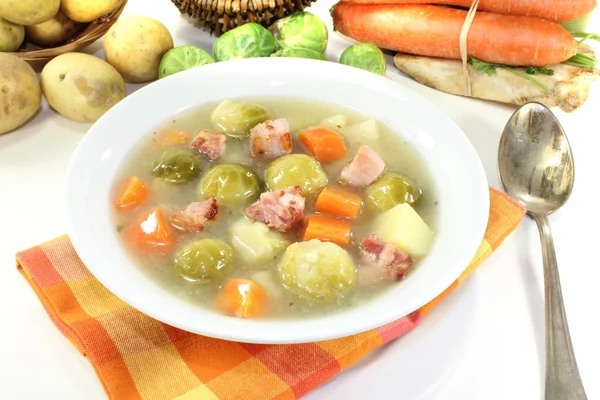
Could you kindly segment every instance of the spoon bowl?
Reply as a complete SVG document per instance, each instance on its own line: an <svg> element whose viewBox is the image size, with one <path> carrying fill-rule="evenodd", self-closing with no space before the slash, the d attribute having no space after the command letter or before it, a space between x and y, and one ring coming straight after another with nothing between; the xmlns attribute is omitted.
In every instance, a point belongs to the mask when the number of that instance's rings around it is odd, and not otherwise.
<svg viewBox="0 0 600 400"><path fill-rule="evenodd" d="M525 207L529 216L534 219L540 231L544 269L546 340L546 361L545 400L583 400L587 399L579 373L571 341L562 295L557 263L548 215L557 210L566 203L571 194L574 182L574 164L571 149L565 133L553 113L546 107L539 103L531 102L520 107L509 120L502 134L498 154L498 163L500 179L508 195Z"/></svg>
<svg viewBox="0 0 600 400"><path fill-rule="evenodd" d="M549 214L557 210L567 201L571 194L574 181L574 165L570 145L561 125L552 112L542 104L533 102L526 104L514 113L506 125L500 142L498 159L500 179L508 195L525 207L529 213L542 214Z"/></svg>

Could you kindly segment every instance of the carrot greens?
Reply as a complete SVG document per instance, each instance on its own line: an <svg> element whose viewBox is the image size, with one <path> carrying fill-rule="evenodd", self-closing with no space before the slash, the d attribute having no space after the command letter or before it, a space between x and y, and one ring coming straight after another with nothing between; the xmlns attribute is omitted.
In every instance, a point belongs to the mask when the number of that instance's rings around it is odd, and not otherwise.
<svg viewBox="0 0 600 400"><path fill-rule="evenodd" d="M489 63L471 57L469 60L475 70L481 71L491 76L496 72L496 68L502 68L516 75L528 80L532 83L537 86L545 92L548 93L550 92L549 88L544 85L532 76L536 74L553 75L555 70L545 67L525 67L525 72L520 71L506 65Z"/></svg>

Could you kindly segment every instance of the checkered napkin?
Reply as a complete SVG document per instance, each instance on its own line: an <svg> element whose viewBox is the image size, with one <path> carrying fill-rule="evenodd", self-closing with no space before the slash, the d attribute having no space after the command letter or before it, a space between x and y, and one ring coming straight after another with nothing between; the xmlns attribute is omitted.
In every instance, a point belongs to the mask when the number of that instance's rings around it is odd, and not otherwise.
<svg viewBox="0 0 600 400"><path fill-rule="evenodd" d="M490 210L488 226L478 252L459 278L439 296L418 310L400 319L379 328L345 338L313 343L286 345L261 345L231 342L198 335L177 329L150 318L118 299L97 281L78 257L68 237L63 236L18 253L17 268L36 293L55 325L92 364L109 399L118 400L169 400L234 399L247 400L262 399L271 400L296 399L308 393L350 367L373 350L401 336L415 327L432 308L481 264L519 224L524 215L524 210L504 194L490 188Z"/></svg>

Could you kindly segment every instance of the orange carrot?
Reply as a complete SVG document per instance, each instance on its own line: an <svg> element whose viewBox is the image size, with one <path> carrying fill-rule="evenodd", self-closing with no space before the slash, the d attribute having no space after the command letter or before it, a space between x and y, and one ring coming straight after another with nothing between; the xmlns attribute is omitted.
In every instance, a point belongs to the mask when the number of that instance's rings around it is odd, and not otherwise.
<svg viewBox="0 0 600 400"><path fill-rule="evenodd" d="M299 132L298 136L300 140L310 154L322 163L329 163L343 158L346 154L346 148L343 139L340 134L324 126L313 127Z"/></svg>
<svg viewBox="0 0 600 400"><path fill-rule="evenodd" d="M426 5L376 4L357 4L341 1L335 5L332 15L335 28L342 34L361 42L370 42L381 48L418 55L451 59L460 59L459 36L468 11L442 6ZM510 16L484 12L478 12L475 16L468 35L467 44L468 56L487 62L518 66L531 66L540 67L562 62L574 55L577 49L577 42L569 32L557 23L537 18L521 16Z"/></svg>
<svg viewBox="0 0 600 400"><path fill-rule="evenodd" d="M149 194L147 186L140 178L133 176L126 181L117 197L115 205L120 210L130 210L142 204L147 198Z"/></svg>
<svg viewBox="0 0 600 400"><path fill-rule="evenodd" d="M351 219L355 219L359 216L362 205L362 201L360 197L342 190L328 186L323 189L316 199L315 210L322 213L326 213L342 217L346 217Z"/></svg>
<svg viewBox="0 0 600 400"><path fill-rule="evenodd" d="M141 250L146 251L162 251L166 252L172 249L175 243L173 234L169 225L160 209L154 209L145 215L138 221L128 227L125 232L125 237Z"/></svg>
<svg viewBox="0 0 600 400"><path fill-rule="evenodd" d="M185 133L181 131L175 130L167 131L160 134L155 138L155 143L160 147L165 147L174 146L180 144L186 144L190 142L190 137Z"/></svg>
<svg viewBox="0 0 600 400"><path fill-rule="evenodd" d="M307 218L301 240L306 241L316 239L327 242L332 242L341 246L345 246L349 243L351 236L351 228L349 223L336 219L320 215L313 215Z"/></svg>
<svg viewBox="0 0 600 400"><path fill-rule="evenodd" d="M267 295L263 288L253 281L242 279L228 279L218 294L217 299L218 306L225 314L232 315L243 318L254 317L259 315L265 310L267 303Z"/></svg>
<svg viewBox="0 0 600 400"><path fill-rule="evenodd" d="M535 17L557 22L561 22L573 20L580 18L588 14L594 10L597 4L596 0L480 0L478 10L507 15L526 16ZM431 3L458 6L470 8L474 0L437 0L433 1L421 0L343 0L351 3L372 4L416 4Z"/></svg>

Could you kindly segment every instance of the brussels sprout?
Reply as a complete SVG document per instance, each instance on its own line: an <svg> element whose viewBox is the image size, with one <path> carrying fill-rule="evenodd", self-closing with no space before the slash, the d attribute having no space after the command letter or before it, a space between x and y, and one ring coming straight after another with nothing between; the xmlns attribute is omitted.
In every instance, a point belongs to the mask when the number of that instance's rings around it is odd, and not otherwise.
<svg viewBox="0 0 600 400"><path fill-rule="evenodd" d="M235 138L242 139L248 137L250 133L250 129L257 125L270 119L270 117L266 110L259 106L254 104L244 103L237 103L227 100L220 103L211 114L211 118L213 125L224 132L227 135Z"/></svg>
<svg viewBox="0 0 600 400"><path fill-rule="evenodd" d="M302 190L302 196L306 197L327 185L328 179L326 174L318 161L308 155L300 154L289 154L272 161L267 167L266 172L266 182L270 191L274 191L281 190L290 186L300 186Z"/></svg>
<svg viewBox="0 0 600 400"><path fill-rule="evenodd" d="M351 66L371 72L382 76L386 75L387 62L383 53L378 47L370 43L363 43L348 47L341 55L339 63Z"/></svg>
<svg viewBox="0 0 600 400"><path fill-rule="evenodd" d="M247 23L231 30L220 36L215 42L213 46L213 52L214 58L218 61L222 61L246 58L261 57L266 57L275 51L275 43L273 35L265 28L261 25L256 23Z"/></svg>
<svg viewBox="0 0 600 400"><path fill-rule="evenodd" d="M256 174L251 170L245 166L240 164L231 163L229 164L218 164L209 169L202 178L199 187L200 196L204 199L216 198L219 205L231 208L244 205L257 199L260 193L260 183Z"/></svg>
<svg viewBox="0 0 600 400"><path fill-rule="evenodd" d="M231 267L233 259L233 251L231 247L223 241L214 239L200 239L189 243L182 247L176 252L174 260L174 268L185 280L201 283L205 283L213 279L218 279L224 276Z"/></svg>
<svg viewBox="0 0 600 400"><path fill-rule="evenodd" d="M280 19L270 26L269 30L275 38L277 49L290 48L302 48L324 53L327 47L328 37L328 31L324 22L317 15L307 12L297 12L281 19Z"/></svg>
<svg viewBox="0 0 600 400"><path fill-rule="evenodd" d="M400 175L392 173L386 173L366 188L366 205L373 210L380 211L386 211L401 203L407 203L412 206L416 204L422 194L421 190L415 183Z"/></svg>
<svg viewBox="0 0 600 400"><path fill-rule="evenodd" d="M199 160L195 153L189 150L174 149L170 149L163 152L155 161L153 172L155 176L163 179L169 182L177 184L184 184L193 181L198 175L201 169Z"/></svg>
<svg viewBox="0 0 600 400"><path fill-rule="evenodd" d="M173 48L166 52L160 61L158 75L160 79L185 70L207 64L216 63L213 57L201 48L191 45L184 45Z"/></svg>
<svg viewBox="0 0 600 400"><path fill-rule="evenodd" d="M347 295L356 287L357 277L357 271L350 255L343 249L334 243L321 241L314 239L309 241L292 243L286 250L279 266L280 278L287 290L301 297L322 302L332 302L340 300Z"/></svg>
<svg viewBox="0 0 600 400"><path fill-rule="evenodd" d="M270 56L273 57L287 57L298 58L315 59L320 60L327 61L327 58L321 53L313 50L300 48L284 48L277 51Z"/></svg>

